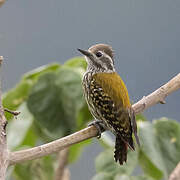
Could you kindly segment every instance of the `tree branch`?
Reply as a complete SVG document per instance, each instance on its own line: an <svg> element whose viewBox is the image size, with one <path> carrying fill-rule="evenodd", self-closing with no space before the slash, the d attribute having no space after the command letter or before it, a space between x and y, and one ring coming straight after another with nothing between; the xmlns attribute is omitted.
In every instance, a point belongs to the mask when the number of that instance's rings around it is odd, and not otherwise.
<svg viewBox="0 0 180 180"><path fill-rule="evenodd" d="M64 172L69 170L67 169L66 168L66 167L68 159L69 152L69 148L65 148L65 149L59 152L58 155L58 166L55 173L55 180L64 180L66 178L67 180L67 176L64 174L67 172Z"/></svg>
<svg viewBox="0 0 180 180"><path fill-rule="evenodd" d="M68 168L65 168L64 171L62 178L62 180L70 180L70 172Z"/></svg>
<svg viewBox="0 0 180 180"><path fill-rule="evenodd" d="M0 91L0 180L5 180L5 176L6 170L8 166L8 155L9 155L8 153L6 139L6 127L7 123L6 119L4 115L4 111L2 106L1 93ZM1 55L0 58L0 69L1 71L1 66L3 61L3 57Z"/></svg>
<svg viewBox="0 0 180 180"><path fill-rule="evenodd" d="M0 7L4 4L5 0L0 0Z"/></svg>
<svg viewBox="0 0 180 180"><path fill-rule="evenodd" d="M10 165L22 162L39 158L59 151L68 147L72 145L88 139L94 137L96 137L98 132L97 133L97 129L93 126L92 126L81 130L75 133L57 140L51 142L43 145L32 148L31 148L24 150L13 152L10 153Z"/></svg>
<svg viewBox="0 0 180 180"><path fill-rule="evenodd" d="M173 171L170 175L169 180L179 180L180 178L180 162L179 162L175 169Z"/></svg>
<svg viewBox="0 0 180 180"><path fill-rule="evenodd" d="M145 97L145 96L139 101L132 106L135 112L135 114L141 113L142 112L146 109L154 105L159 103L164 104L165 104L165 98L170 94L179 89L180 89L180 73L177 75L168 82L152 93Z"/></svg>
<svg viewBox="0 0 180 180"><path fill-rule="evenodd" d="M75 133L70 135L54 141L40 146L24 150L13 152L10 153L10 165L11 165L25 161L30 160L36 159L44 156L50 154L57 152L68 147L72 145L80 142L93 137L96 137L98 133L96 127L92 126L81 130ZM142 99L132 106L134 111L135 111L135 115L154 105L158 103L165 103L164 99L170 94L180 88L180 73L172 79L167 83L149 95L147 96L142 98Z"/></svg>

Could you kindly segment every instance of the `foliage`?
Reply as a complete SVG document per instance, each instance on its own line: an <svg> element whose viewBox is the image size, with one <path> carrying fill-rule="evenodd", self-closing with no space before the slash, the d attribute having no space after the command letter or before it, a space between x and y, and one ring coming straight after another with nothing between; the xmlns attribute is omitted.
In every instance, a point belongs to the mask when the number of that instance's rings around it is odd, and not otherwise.
<svg viewBox="0 0 180 180"><path fill-rule="evenodd" d="M88 110L88 108L83 96L81 85L82 76L86 68L86 64L83 58L78 57L68 60L64 65L54 64L47 65L36 69L24 75L16 87L4 94L3 99L3 103L4 107L22 112L15 120L8 112L6 116L9 121L8 128L8 145L11 150L16 150L24 148L31 147L65 136L85 127L92 117ZM97 174L91 179L96 180L120 180L154 180L167 179L169 174L174 168L180 159L180 142L177 140L180 139L180 124L176 121L165 118L155 120L151 123L141 114L136 116L138 124L138 133L140 138L141 146L134 152L128 151L128 161L123 167L113 161L113 141L107 134L103 134L100 141L105 150L97 156L95 163ZM52 155L40 159L16 165L14 168L10 168L8 172L9 180L12 176L14 180L32 179L53 179L54 172L56 164L56 155ZM91 144L92 140L88 140L81 143L74 145L70 148L68 163L76 162L85 146Z"/></svg>
<svg viewBox="0 0 180 180"><path fill-rule="evenodd" d="M6 116L9 121L8 128L8 145L11 150L16 150L29 147L48 142L72 133L86 126L87 122L93 119L84 100L81 85L82 74L85 72L86 64L83 58L73 58L68 61L62 66L58 64L51 64L36 69L24 75L19 83L14 88L3 95L3 106L12 110L17 110L22 113L15 120L11 115L7 113ZM12 172L13 179L53 179L52 176L55 165L56 159L49 156L39 160L27 162L22 165L16 165ZM84 147L91 143L91 140L75 145L71 149L70 147L69 163L73 162L78 158Z"/></svg>
<svg viewBox="0 0 180 180"><path fill-rule="evenodd" d="M128 154L128 159L127 163L123 166L119 166L118 164L114 162L113 157L113 150L110 146L96 158L96 167L97 175L92 180L97 180L106 179L107 172L109 179L123 179L127 180L142 179L148 179L146 180L152 179L157 180L164 179L168 179L169 174L170 174L180 160L180 143L178 140L180 137L180 124L176 121L165 118L160 118L162 119L155 120L151 123L146 121L138 121L138 132L141 144L140 148L137 147L135 152L129 151ZM138 168L142 170L144 175L139 176L135 176L134 170Z"/></svg>

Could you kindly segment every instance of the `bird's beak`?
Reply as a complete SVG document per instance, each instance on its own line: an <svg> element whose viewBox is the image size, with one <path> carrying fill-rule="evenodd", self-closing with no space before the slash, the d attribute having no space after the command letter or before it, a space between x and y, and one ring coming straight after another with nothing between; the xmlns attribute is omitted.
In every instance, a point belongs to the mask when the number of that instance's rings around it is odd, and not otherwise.
<svg viewBox="0 0 180 180"><path fill-rule="evenodd" d="M79 51L84 55L88 57L90 57L94 55L90 52L86 50L78 49L77 50Z"/></svg>

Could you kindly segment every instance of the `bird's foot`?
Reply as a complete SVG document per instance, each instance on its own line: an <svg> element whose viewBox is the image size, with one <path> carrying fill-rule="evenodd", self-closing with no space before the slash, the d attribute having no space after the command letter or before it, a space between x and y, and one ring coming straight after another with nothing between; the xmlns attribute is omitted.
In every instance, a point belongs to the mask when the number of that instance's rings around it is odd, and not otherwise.
<svg viewBox="0 0 180 180"><path fill-rule="evenodd" d="M103 122L102 120L95 120L91 122L87 125L90 126L94 125L98 131L97 139L98 137L98 139L101 138L101 133L103 133L107 128Z"/></svg>

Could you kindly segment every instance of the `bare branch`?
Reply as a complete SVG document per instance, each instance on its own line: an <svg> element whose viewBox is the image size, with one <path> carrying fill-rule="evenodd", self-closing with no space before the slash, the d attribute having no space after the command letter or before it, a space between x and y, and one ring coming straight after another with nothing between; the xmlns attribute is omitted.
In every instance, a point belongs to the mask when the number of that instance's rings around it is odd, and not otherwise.
<svg viewBox="0 0 180 180"><path fill-rule="evenodd" d="M179 180L180 178L180 161L178 164L171 174L169 178L169 180Z"/></svg>
<svg viewBox="0 0 180 180"><path fill-rule="evenodd" d="M0 7L4 4L5 0L0 0Z"/></svg>
<svg viewBox="0 0 180 180"><path fill-rule="evenodd" d="M68 168L65 168L62 178L62 180L70 180L70 172Z"/></svg>
<svg viewBox="0 0 180 180"><path fill-rule="evenodd" d="M6 108L4 108L4 112L5 111L15 116L17 116L22 112L17 111L13 111Z"/></svg>
<svg viewBox="0 0 180 180"><path fill-rule="evenodd" d="M97 133L97 129L93 126L92 126L81 130L75 133L57 140L51 142L40 146L24 150L13 152L10 153L10 165L22 162L39 158L53 153L58 152L63 149L64 149L69 146L80 142L93 137L96 137L98 132Z"/></svg>
<svg viewBox="0 0 180 180"><path fill-rule="evenodd" d="M1 67L3 60L3 56L0 56L0 67Z"/></svg>
<svg viewBox="0 0 180 180"><path fill-rule="evenodd" d="M93 126L86 128L68 136L62 138L46 144L36 147L24 150L13 152L10 153L10 165L22 162L28 160L36 159L46 155L54 153L66 148L72 145L80 142L93 137L96 137L98 133L96 128ZM176 76L167 83L149 95L143 98L135 104L132 106L136 114L141 112L150 107L158 103L164 103L164 101L165 97L172 93L180 88L180 74Z"/></svg>
<svg viewBox="0 0 180 180"><path fill-rule="evenodd" d="M56 171L55 176L55 180L64 180L65 172L68 159L69 149L70 148L67 148L63 150L58 153L58 163L59 163L57 168Z"/></svg>
<svg viewBox="0 0 180 180"><path fill-rule="evenodd" d="M0 92L0 180L5 180L5 176L6 170L8 166L8 155L9 155L8 153L6 139L6 127L7 123L6 119L4 115L4 111L2 106L1 95L1 90ZM3 57L1 55L0 58L0 69L1 71L1 66L3 61Z"/></svg>
<svg viewBox="0 0 180 180"><path fill-rule="evenodd" d="M169 82L162 86L158 89L149 95L145 97L144 97L139 101L133 105L133 110L134 108L135 114L137 114L142 112L146 109L154 105L159 103L164 104L165 102L165 98L170 94L179 89L180 89L180 72L179 74L170 80Z"/></svg>

